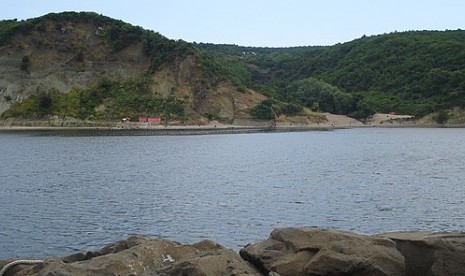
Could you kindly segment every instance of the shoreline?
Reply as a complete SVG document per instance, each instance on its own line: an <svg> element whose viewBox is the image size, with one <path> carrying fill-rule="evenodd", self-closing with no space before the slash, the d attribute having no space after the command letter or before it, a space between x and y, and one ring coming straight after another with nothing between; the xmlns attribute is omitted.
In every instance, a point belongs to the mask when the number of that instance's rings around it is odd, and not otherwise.
<svg viewBox="0 0 465 276"><path fill-rule="evenodd" d="M0 132L17 132L40 131L88 131L135 132L189 132L193 133L198 132L227 132L242 133L273 132L290 132L313 131L327 131L345 129L368 128L448 128L465 128L465 125L449 125L427 124L407 124L401 125L373 124L371 125L354 126L352 125L340 125L328 126L324 125L320 126L306 125L279 125L275 127L251 126L224 125L218 126L205 125L203 126L192 125L178 126L154 126L140 127L100 126L22 126L18 125L8 126L0 125Z"/></svg>
<svg viewBox="0 0 465 276"><path fill-rule="evenodd" d="M345 116L325 113L325 115L328 120L324 122L314 122L294 120L279 120L274 123L268 121L246 120L240 120L231 124L225 124L214 120L204 124L189 124L185 125L178 122L166 125L135 122L103 121L56 121L30 120L24 121L4 120L0 120L0 132L25 132L29 131L52 132L93 132L112 132L117 133L128 132L141 134L145 132L154 135L160 134L161 135L170 134L174 135L191 134L249 133L272 132L288 132L311 131L328 131L342 129L367 128L465 128L465 124L441 124L435 123L430 120L411 120L409 115L376 114L373 119L365 123Z"/></svg>
<svg viewBox="0 0 465 276"><path fill-rule="evenodd" d="M161 129L157 128L137 129L117 129L101 128L97 127L93 128L83 127L78 128L70 127L48 128L39 128L33 127L25 128L12 128L8 129L0 128L0 133L31 133L35 133L39 136L57 135L72 136L177 136L200 135L211 135L234 134L245 134L268 133L300 132L313 131L331 131L334 129L325 129L321 128L317 129L313 128L274 128L276 129L254 127L238 128L240 127L228 128L203 128L199 129L189 128L171 128Z"/></svg>
<svg viewBox="0 0 465 276"><path fill-rule="evenodd" d="M0 132L31 132L35 131L52 132L56 131L71 132L75 131L90 132L94 131L99 132L127 132L140 133L147 132L154 133L193 134L197 133L201 134L216 133L250 133L273 132L288 132L311 131L329 131L335 129L343 129L349 127L329 126L318 126L284 125L273 127L268 127L256 125L243 126L239 125L210 124L208 125L172 125L168 126L156 125L151 126L141 125L125 125L103 126L32 126L10 125L11 126L0 125Z"/></svg>

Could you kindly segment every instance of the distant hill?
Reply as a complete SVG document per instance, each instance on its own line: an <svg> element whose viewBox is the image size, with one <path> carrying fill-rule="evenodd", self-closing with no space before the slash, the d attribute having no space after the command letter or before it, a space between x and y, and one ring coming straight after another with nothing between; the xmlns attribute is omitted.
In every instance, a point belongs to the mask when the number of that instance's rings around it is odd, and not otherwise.
<svg viewBox="0 0 465 276"><path fill-rule="evenodd" d="M324 47L316 46L281 48L244 47L235 45L198 44L171 40L158 33L95 13L83 12L65 12L22 21L12 20L0 21L0 112L3 118L16 117L22 118L69 117L85 120L112 120L124 117L156 116L189 124L205 122L214 119L229 123L237 119L274 119L280 116L313 116L310 110L346 115L363 120L375 112L410 114L418 116L465 106L465 31L426 31L395 33L360 38L347 43Z"/></svg>
<svg viewBox="0 0 465 276"><path fill-rule="evenodd" d="M247 110L266 97L252 91L238 91L222 75L206 66L209 62L195 46L181 40L177 41L171 40L157 33L94 13L82 12L66 12L57 14L53 13L37 18L23 21L9 20L0 22L0 112L3 118L16 117L38 119L51 116L70 117L85 120L111 120L126 117L149 116L160 116L168 120L175 120L187 123L201 122L208 118L229 121L235 116L249 117Z"/></svg>
<svg viewBox="0 0 465 276"><path fill-rule="evenodd" d="M322 88L315 89L311 86L327 84L340 94L351 95L347 99L352 101L352 110L356 112L357 106L363 105L377 112L394 112L422 116L432 112L457 106L465 108L465 31L421 31L387 34L361 38L350 42L329 47L306 47L269 49L236 47L229 45L198 45L207 50L233 56L248 69L251 76L249 85L276 99L291 101L311 107L326 106L325 111L347 114L347 109L337 110L331 95L321 95Z"/></svg>

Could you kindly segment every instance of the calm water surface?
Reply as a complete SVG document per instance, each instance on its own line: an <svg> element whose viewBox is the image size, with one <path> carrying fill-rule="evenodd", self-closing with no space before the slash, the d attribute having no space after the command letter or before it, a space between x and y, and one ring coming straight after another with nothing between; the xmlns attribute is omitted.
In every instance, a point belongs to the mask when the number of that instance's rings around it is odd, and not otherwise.
<svg viewBox="0 0 465 276"><path fill-rule="evenodd" d="M165 238L189 243L210 239L236 250L248 243L267 238L273 228L291 226L320 226L371 233L401 230L465 231L465 129L353 129L324 132L306 132L176 136L122 136L68 135L64 133L19 132L0 132L0 259L16 257L26 258L62 255L84 250L90 250L134 234Z"/></svg>

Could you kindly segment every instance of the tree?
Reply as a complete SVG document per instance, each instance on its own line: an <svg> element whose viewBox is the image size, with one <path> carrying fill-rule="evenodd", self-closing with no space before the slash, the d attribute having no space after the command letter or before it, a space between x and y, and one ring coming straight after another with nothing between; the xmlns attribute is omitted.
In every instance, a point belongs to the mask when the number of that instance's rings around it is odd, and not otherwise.
<svg viewBox="0 0 465 276"><path fill-rule="evenodd" d="M369 102L362 100L360 100L357 105L357 110L349 115L354 118L355 118L364 122L365 124L367 120L367 119L374 114L375 114L375 111L373 107Z"/></svg>
<svg viewBox="0 0 465 276"><path fill-rule="evenodd" d="M446 124L450 117L449 113L443 110L440 110L438 113L437 117L436 115L436 122L440 124Z"/></svg>
<svg viewBox="0 0 465 276"><path fill-rule="evenodd" d="M289 89L289 93L291 94L291 98L295 98L297 102L315 110L316 111L321 111L339 114L348 114L356 109L356 102L354 97L350 94L343 92L337 87L320 80L312 78L305 78L307 79L300 80L294 83Z"/></svg>
<svg viewBox="0 0 465 276"><path fill-rule="evenodd" d="M276 115L273 109L273 101L270 99L266 99L261 102L261 103L254 107L250 110L250 114L255 118L264 120L275 119Z"/></svg>

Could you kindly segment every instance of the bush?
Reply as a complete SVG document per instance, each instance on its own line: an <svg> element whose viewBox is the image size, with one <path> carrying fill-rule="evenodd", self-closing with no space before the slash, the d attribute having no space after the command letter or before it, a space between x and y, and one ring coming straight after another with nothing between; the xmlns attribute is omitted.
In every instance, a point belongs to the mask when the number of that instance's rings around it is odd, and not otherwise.
<svg viewBox="0 0 465 276"><path fill-rule="evenodd" d="M29 56L28 55L24 55L26 56L23 56L21 63L21 70L28 72L29 70L30 65L31 61Z"/></svg>
<svg viewBox="0 0 465 276"><path fill-rule="evenodd" d="M290 86L288 88L289 97L293 100L316 111L321 111L346 115L356 110L356 99L353 95L343 92L337 87L329 84L323 81L312 78L307 78L295 82Z"/></svg>
<svg viewBox="0 0 465 276"><path fill-rule="evenodd" d="M291 103L284 103L280 105L279 106L279 112L280 114L284 114L290 116L292 116L297 115L303 111L303 107L297 104Z"/></svg>
<svg viewBox="0 0 465 276"><path fill-rule="evenodd" d="M275 119L276 115L273 109L273 101L269 99L266 99L256 106L251 109L249 113L255 118L264 120Z"/></svg>
<svg viewBox="0 0 465 276"><path fill-rule="evenodd" d="M443 110L441 110L438 113L437 117L436 115L436 122L439 124L443 124L447 123L448 119L449 121L450 115L448 114L449 113Z"/></svg>

